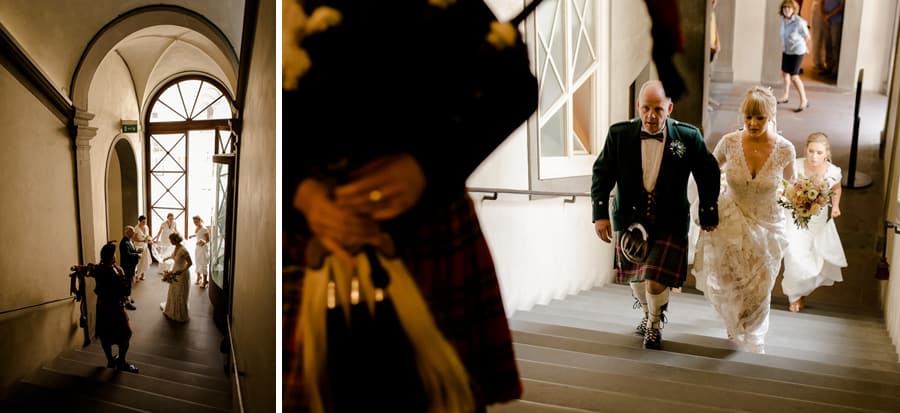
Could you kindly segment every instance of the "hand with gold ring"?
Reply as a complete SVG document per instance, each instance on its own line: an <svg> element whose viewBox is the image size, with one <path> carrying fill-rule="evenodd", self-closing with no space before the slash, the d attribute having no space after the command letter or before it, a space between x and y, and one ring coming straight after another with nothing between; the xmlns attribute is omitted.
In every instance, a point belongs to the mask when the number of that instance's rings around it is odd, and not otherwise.
<svg viewBox="0 0 900 413"><path fill-rule="evenodd" d="M425 176L417 160L408 154L397 154L376 159L358 169L350 172L351 182L336 188L334 192L335 202L337 206L348 209L358 214L369 216L377 221L391 219L405 212L414 206L419 200L425 188Z"/></svg>
<svg viewBox="0 0 900 413"><path fill-rule="evenodd" d="M330 198L327 185L312 178L307 178L301 182L294 193L293 206L303 213L311 231L322 243L328 250L349 263L354 263L346 248L365 244L378 245L383 241L379 225L370 218L355 213L348 209L337 206Z"/></svg>

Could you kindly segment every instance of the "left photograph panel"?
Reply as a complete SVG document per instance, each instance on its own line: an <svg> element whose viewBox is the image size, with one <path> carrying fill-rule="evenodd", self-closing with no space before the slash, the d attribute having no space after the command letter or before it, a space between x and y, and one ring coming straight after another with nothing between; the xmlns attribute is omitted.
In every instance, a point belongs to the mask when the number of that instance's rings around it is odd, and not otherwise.
<svg viewBox="0 0 900 413"><path fill-rule="evenodd" d="M44 411L61 408L83 411L141 411L164 412L229 411L270 412L276 409L276 143L276 0L174 0L162 5L154 1L73 0L62 2L4 0L0 6L0 211L0 411Z"/></svg>

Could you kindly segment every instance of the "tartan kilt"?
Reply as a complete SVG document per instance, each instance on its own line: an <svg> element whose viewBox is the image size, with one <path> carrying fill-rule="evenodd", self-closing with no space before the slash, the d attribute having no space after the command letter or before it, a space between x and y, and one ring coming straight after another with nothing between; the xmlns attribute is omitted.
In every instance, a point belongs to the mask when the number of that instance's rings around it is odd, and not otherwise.
<svg viewBox="0 0 900 413"><path fill-rule="evenodd" d="M122 302L122 297L114 296L98 296L96 307L96 335L101 341L112 344L118 344L127 343L133 334L130 326L130 322Z"/></svg>
<svg viewBox="0 0 900 413"><path fill-rule="evenodd" d="M463 191L449 206L420 205L390 224L388 230L396 245L398 253L423 296L440 331L457 352L468 374L476 404L480 406L517 399L521 396L522 388L513 350L511 336L491 255L483 235L471 199ZM307 235L284 232L283 237L283 360L284 407L302 407L302 342L296 342L295 333L300 315L305 246L309 240Z"/></svg>
<svg viewBox="0 0 900 413"><path fill-rule="evenodd" d="M687 266L688 240L686 236L679 236L671 234L652 238L648 256L646 262L639 264L635 264L627 260L622 253L619 241L622 232L617 232L615 245L616 257L616 284L627 284L647 280L655 281L672 288L677 288L682 286L687 276Z"/></svg>

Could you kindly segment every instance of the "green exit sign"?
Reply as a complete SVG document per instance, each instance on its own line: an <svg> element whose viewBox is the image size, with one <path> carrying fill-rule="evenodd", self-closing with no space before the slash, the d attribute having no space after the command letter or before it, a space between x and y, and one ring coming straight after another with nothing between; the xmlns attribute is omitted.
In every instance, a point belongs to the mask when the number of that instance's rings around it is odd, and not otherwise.
<svg viewBox="0 0 900 413"><path fill-rule="evenodd" d="M138 128L136 124L134 125L122 125L122 132L125 133L136 133L138 129Z"/></svg>

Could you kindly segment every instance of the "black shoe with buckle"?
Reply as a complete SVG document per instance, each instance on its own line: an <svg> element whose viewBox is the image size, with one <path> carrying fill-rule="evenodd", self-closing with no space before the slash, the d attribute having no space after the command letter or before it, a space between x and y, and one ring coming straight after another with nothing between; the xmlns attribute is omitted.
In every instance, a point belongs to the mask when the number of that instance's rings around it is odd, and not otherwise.
<svg viewBox="0 0 900 413"><path fill-rule="evenodd" d="M662 348L661 341L661 333L659 328L648 327L645 332L643 343L643 349L650 349L659 350Z"/></svg>

